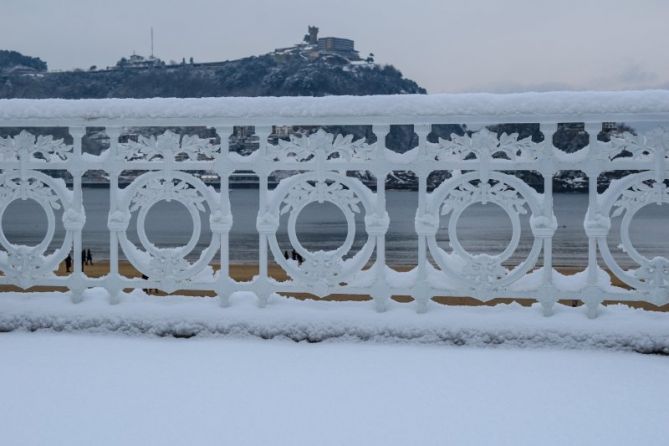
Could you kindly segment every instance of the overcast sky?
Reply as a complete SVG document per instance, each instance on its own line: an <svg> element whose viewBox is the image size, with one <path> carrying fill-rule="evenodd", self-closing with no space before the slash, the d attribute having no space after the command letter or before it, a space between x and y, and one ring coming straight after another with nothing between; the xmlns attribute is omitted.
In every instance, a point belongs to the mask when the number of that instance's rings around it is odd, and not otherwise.
<svg viewBox="0 0 669 446"><path fill-rule="evenodd" d="M555 90L560 89L599 89L669 88L669 0L356 0L28 0L0 0L0 49L11 49L44 59L52 69L113 65L120 58L133 53L149 55L150 27L155 29L155 55L167 61L193 57L197 61L217 61L261 54L299 42L310 24L320 26L320 35L352 38L361 54L375 53L377 62L392 64L431 92Z"/></svg>

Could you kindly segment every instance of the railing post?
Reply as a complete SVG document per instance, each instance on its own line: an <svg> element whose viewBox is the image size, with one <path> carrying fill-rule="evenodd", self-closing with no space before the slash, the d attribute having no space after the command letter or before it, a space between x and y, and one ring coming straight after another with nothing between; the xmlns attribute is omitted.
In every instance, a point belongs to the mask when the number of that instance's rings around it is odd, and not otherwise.
<svg viewBox="0 0 669 446"><path fill-rule="evenodd" d="M388 220L386 205L386 193L385 189L387 172L385 158L386 142L386 138L390 130L389 125L374 125L373 131L377 138L374 156L374 168L373 173L376 178L376 208L374 217L377 223ZM379 223L375 226L379 233L370 236L376 236L376 261L374 266L375 276L375 284L372 292L375 308L378 312L382 312L387 309L390 297L389 289L386 277L386 263L385 240L387 224L382 232Z"/></svg>
<svg viewBox="0 0 669 446"><path fill-rule="evenodd" d="M259 178L259 213L258 218L259 246L259 275L255 282L255 288L259 307L264 308L267 304L271 293L271 289L269 285L268 256L268 235L271 231L267 224L267 219L274 219L274 216L270 214L267 198L268 190L268 182L270 171L270 167L267 163L268 153L268 138L271 133L271 127L265 126L260 126L255 128L259 139L260 160L256 168L256 172Z"/></svg>
<svg viewBox="0 0 669 446"><path fill-rule="evenodd" d="M586 122L585 129L589 136L588 153L590 160L586 167L585 171L588 177L589 207L584 224L586 233L588 237L588 264L587 285L583 292L582 299L586 306L586 311L589 318L597 318L599 307L603 301L603 294L598 284L597 242L599 238L606 237L609 227L601 222L608 221L608 217L601 214L598 191L598 179L603 170L599 158L601 148L598 142L598 135L602 127L600 122Z"/></svg>
<svg viewBox="0 0 669 446"><path fill-rule="evenodd" d="M231 165L229 153L229 141L233 131L233 126L222 126L215 129L219 136L220 140L220 156L216 163L216 171L219 177L220 181L219 203L222 223L225 227L221 228L220 235L220 269L218 281L218 290L219 302L222 307L227 307L230 303L230 295L233 289L230 274L229 245L229 233L232 226L233 216L231 212L229 189L229 183L231 171Z"/></svg>
<svg viewBox="0 0 669 446"><path fill-rule="evenodd" d="M72 302L77 303L81 302L83 298L83 293L85 286L85 276L83 271L82 232L83 226L85 222L85 213L83 205L82 186L82 178L83 172L82 167L82 139L86 132L85 127L71 127L69 132L73 139L73 157L70 163L69 171L72 176L73 186L73 200L70 211L77 216L67 219L73 225L68 229L74 232L73 240L74 260L73 276L70 279L70 286Z"/></svg>
<svg viewBox="0 0 669 446"><path fill-rule="evenodd" d="M121 300L120 295L121 289L119 269L118 238L118 231L122 230L124 224L127 225L122 214L122 210L118 208L119 176L122 170L122 165L118 148L121 132L121 128L117 127L107 127L106 132L110 140L110 144L107 168L110 184L110 208L109 212L108 225L110 233L110 257L109 261L110 271L106 279L107 287L109 294L109 304L118 304Z"/></svg>
<svg viewBox="0 0 669 446"><path fill-rule="evenodd" d="M430 298L430 288L428 285L427 262L427 238L425 234L418 234L418 252L417 283L414 288L415 292L414 298L416 302L416 310L419 314L427 312ZM427 143L427 137L431 130L431 125L427 124L415 125L414 130L418 137L418 145L420 165L416 172L418 179L419 192L418 209L418 215L424 215L426 210L426 202L428 198L427 187L427 180L431 170L422 162L426 159Z"/></svg>
<svg viewBox="0 0 669 446"><path fill-rule="evenodd" d="M543 269L542 282L538 297L542 307L543 315L548 316L552 314L556 298L555 288L553 284L553 265L552 238L557 227L557 222L554 214L553 203L553 177L555 173L555 167L553 159L553 136L557 129L557 124L545 124L541 123L540 128L544 136L544 140L541 148L542 150L539 158L541 164L540 169L543 179L544 184L542 216L544 220L544 224L542 228L537 228L537 235L543 239L543 261L544 265Z"/></svg>

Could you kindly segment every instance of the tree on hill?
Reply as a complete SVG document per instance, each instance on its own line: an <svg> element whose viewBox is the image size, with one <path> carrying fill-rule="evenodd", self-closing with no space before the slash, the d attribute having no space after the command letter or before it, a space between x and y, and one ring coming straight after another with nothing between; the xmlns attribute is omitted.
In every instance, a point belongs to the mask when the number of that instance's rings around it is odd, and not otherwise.
<svg viewBox="0 0 669 446"><path fill-rule="evenodd" d="M0 71L7 71L12 69L12 68L21 66L31 68L37 71L42 72L47 71L47 63L37 57L26 56L18 52L9 50L0 50Z"/></svg>

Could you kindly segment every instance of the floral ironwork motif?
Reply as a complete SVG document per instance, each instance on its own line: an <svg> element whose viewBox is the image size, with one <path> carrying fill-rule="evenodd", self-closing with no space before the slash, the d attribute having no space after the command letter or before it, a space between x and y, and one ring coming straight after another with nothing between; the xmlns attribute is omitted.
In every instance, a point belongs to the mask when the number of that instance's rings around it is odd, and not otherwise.
<svg viewBox="0 0 669 446"><path fill-rule="evenodd" d="M308 282L317 282L321 280L330 285L335 285L343 272L343 265L341 260L337 253L333 251L318 251L309 254L300 268Z"/></svg>
<svg viewBox="0 0 669 446"><path fill-rule="evenodd" d="M369 237L361 250L352 257L345 260L344 256L351 251L356 230L355 215L362 213L363 207L367 215L376 217L365 218L365 227L368 234L381 235L385 233L387 215L376 215L370 204L369 200L364 198L367 188L358 180L341 176L335 173L324 173L323 176L311 173L296 176L287 180L290 186L280 191L272 191L269 211L258 218L259 231L266 231L269 237L270 246L276 260L294 280L302 281L310 286L310 292L324 295L328 288L337 286L348 279L362 268L372 252L375 244L375 237ZM324 251L313 251L305 249L296 237L296 221L302 210L309 204L325 202L335 205L344 215L348 229L344 243L336 249ZM299 263L285 259L276 239L276 231L279 226L279 218L283 215L288 215L287 230L291 244L304 260Z"/></svg>
<svg viewBox="0 0 669 446"><path fill-rule="evenodd" d="M109 229L117 232L122 248L135 267L150 278L162 280L165 290L174 291L177 286L182 286L202 272L217 250L217 244L221 233L229 230L229 225L225 225L224 216L213 197L213 192L198 179L181 171L148 173L141 176L130 186L118 206L119 210L109 214ZM161 201L181 203L187 210L193 222L193 231L187 245L173 248L161 248L153 244L146 235L145 218L152 206ZM201 233L201 214L209 211L212 222L218 227L212 228L212 241L195 263L186 258L195 249ZM126 234L131 213L137 213L137 232L143 251L129 241Z"/></svg>
<svg viewBox="0 0 669 446"><path fill-rule="evenodd" d="M173 200L192 204L201 212L205 211L204 203L205 199L199 192L199 191L188 182L179 178L162 177L152 179L139 188L133 196L130 205L130 212L134 212L140 208L151 204L161 200L169 201Z"/></svg>
<svg viewBox="0 0 669 446"><path fill-rule="evenodd" d="M47 233L43 240L35 246L10 243L3 230L0 226L0 244L5 251L4 255L0 259L0 268L6 276L14 278L21 287L28 287L40 278L52 274L53 269L66 255L73 231L79 230L85 219L85 215L74 212L73 207L68 207L63 214L63 221L66 231L66 236L61 247L47 257L46 252L53 238L55 227L55 218L54 211L62 209L68 204L65 200L62 190L55 188L59 183L43 174L30 171L23 173L15 171L0 174L0 217L4 216L5 211L12 202L19 200L33 200L43 209L47 217Z"/></svg>
<svg viewBox="0 0 669 446"><path fill-rule="evenodd" d="M47 203L55 210L61 209L59 198L53 189L37 178L22 178L14 174L0 174L0 207L6 207L10 203L16 199L33 199L38 202Z"/></svg>
<svg viewBox="0 0 669 446"><path fill-rule="evenodd" d="M616 217L621 216L624 212L636 209L654 201L664 201L669 202L669 189L665 184L652 181L642 182L633 185L622 193L614 203L611 217Z"/></svg>
<svg viewBox="0 0 669 446"><path fill-rule="evenodd" d="M502 133L498 138L497 134L486 129L471 134L459 135L452 133L449 139L439 138L439 143L427 143L427 153L429 158L441 161L456 160L461 161L473 159L492 158L499 158L514 161L533 161L538 159L539 155L538 145L528 137L519 139L519 133Z"/></svg>
<svg viewBox="0 0 669 446"><path fill-rule="evenodd" d="M195 135L181 135L170 130L167 130L163 133L156 136L148 136L138 135L136 141L131 139L124 143L119 143L119 155L127 161L151 161L157 158L163 160L175 160L179 155L183 155L190 160L198 160L203 158L212 159L220 152L220 146L213 144L211 139L205 138L201 138Z"/></svg>
<svg viewBox="0 0 669 446"><path fill-rule="evenodd" d="M492 180L488 182L465 182L450 191L448 197L441 206L441 215L447 215L456 209L461 209L470 204L477 202L485 203L489 201L495 201L503 203L513 209L517 214L522 215L527 214L526 204L526 200L514 189L504 182Z"/></svg>
<svg viewBox="0 0 669 446"><path fill-rule="evenodd" d="M602 142L606 155L609 160L624 160L628 159L637 160L652 160L659 148L665 148L665 157L669 157L669 145L667 141L669 138L669 130L664 127L659 127L643 134L634 134L627 131L617 134L613 134L608 142Z"/></svg>
<svg viewBox="0 0 669 446"><path fill-rule="evenodd" d="M306 203L313 202L323 203L324 201L328 201L337 205L341 208L347 208L356 213L360 213L360 198L350 189L344 187L341 183L329 181L317 181L313 182L302 182L293 187L281 203L280 214L282 215L301 207Z"/></svg>
<svg viewBox="0 0 669 446"><path fill-rule="evenodd" d="M36 136L26 130L22 130L18 135L12 137L0 138L0 161L9 161L22 159L29 160L40 159L35 156L40 154L42 159L48 162L59 161L66 161L72 152L72 146L66 145L63 139L56 139L50 135L40 135Z"/></svg>
<svg viewBox="0 0 669 446"><path fill-rule="evenodd" d="M513 272L503 265L517 249L521 232L520 216L528 213L529 206L535 214L539 209L534 194L523 182L523 192L516 189L517 180L507 175L494 173L492 178L483 181L476 173L469 173L449 179L433 192L429 205L424 212L416 216L416 231L427 237L428 245L433 257L444 273L462 286L477 293L477 298L484 300L512 281L519 271L529 269L534 263L541 244L539 236L547 238L551 237L554 230L551 219L545 218L530 219L535 238L531 255ZM476 203L492 203L500 207L511 220L512 230L511 240L505 250L498 255L482 254L473 254L465 250L459 240L457 228L458 222L462 214L467 208ZM448 230L452 252L448 253L438 246L436 239L438 220L435 215L448 215ZM534 205L528 201L528 196L533 197Z"/></svg>
<svg viewBox="0 0 669 446"><path fill-rule="evenodd" d="M306 162L316 159L320 156L323 160L340 159L347 161L366 161L371 160L375 149L374 145L367 144L365 138L354 139L354 135L344 135L340 134L334 135L321 129L309 135L290 135L288 140L279 139L276 145L270 145L270 153L276 161L291 161Z"/></svg>
<svg viewBox="0 0 669 446"><path fill-rule="evenodd" d="M461 271L462 276L473 284L474 287L479 288L483 290L487 289L494 288L500 280L507 276L510 271L501 265L498 257L485 254L479 254L466 259L465 264Z"/></svg>
<svg viewBox="0 0 669 446"><path fill-rule="evenodd" d="M650 286L651 287L664 287L669 286L669 260L663 257L656 257L646 262L645 262L634 272L634 276Z"/></svg>

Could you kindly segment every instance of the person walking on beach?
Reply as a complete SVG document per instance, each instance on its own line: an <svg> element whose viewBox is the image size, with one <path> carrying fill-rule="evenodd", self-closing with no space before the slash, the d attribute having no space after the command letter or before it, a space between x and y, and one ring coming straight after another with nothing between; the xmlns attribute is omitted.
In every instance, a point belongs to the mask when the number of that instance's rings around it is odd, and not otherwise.
<svg viewBox="0 0 669 446"><path fill-rule="evenodd" d="M151 289L147 288L143 288L143 291L147 294L151 294ZM141 276L143 280L148 280L148 276L146 274L142 274Z"/></svg>
<svg viewBox="0 0 669 446"><path fill-rule="evenodd" d="M81 255L81 259L82 273L84 270L84 265L86 265L86 253L85 249L82 249Z"/></svg>
<svg viewBox="0 0 669 446"><path fill-rule="evenodd" d="M93 265L92 253L91 252L90 248L86 250L86 263L90 265Z"/></svg>
<svg viewBox="0 0 669 446"><path fill-rule="evenodd" d="M71 272L72 264L72 258L70 253L69 252L67 256L65 259L66 272L70 273Z"/></svg>

